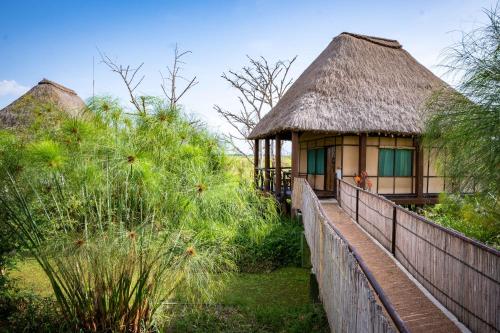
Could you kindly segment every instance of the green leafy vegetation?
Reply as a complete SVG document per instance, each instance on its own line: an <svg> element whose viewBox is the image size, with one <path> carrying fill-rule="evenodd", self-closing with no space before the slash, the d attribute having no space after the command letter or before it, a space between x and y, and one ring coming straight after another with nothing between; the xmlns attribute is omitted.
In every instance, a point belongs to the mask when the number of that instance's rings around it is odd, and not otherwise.
<svg viewBox="0 0 500 333"><path fill-rule="evenodd" d="M424 213L427 217L441 225L458 231L467 236L491 246L500 249L500 226L498 222L490 212L494 207L484 207L492 201L478 199L478 196L461 196L441 194L439 204L425 210Z"/></svg>
<svg viewBox="0 0 500 333"><path fill-rule="evenodd" d="M300 227L288 220L280 221L274 200L253 190L250 178L241 178L232 170L218 140L197 123L186 120L177 109L166 108L160 100L148 99L148 113L130 116L111 98L98 98L90 104L86 116L80 119L63 118L53 126L20 129L16 132L1 131L0 165L2 169L0 198L2 219L13 240L11 248L34 257L47 277L56 303L50 310L68 330L79 329L86 331L149 331L157 329L170 309L164 307L165 302L179 301L211 303L228 274L239 270L254 271L268 270L297 262ZM11 297L20 301L34 312L39 306L30 303L29 298Z"/></svg>
<svg viewBox="0 0 500 333"><path fill-rule="evenodd" d="M439 148L439 163L442 173L448 177L449 189L454 193L448 197L443 196L440 204L427 210L426 214L438 222L479 240L498 247L500 234L500 84L500 18L498 8L486 12L489 23L469 33L464 33L461 42L449 49L446 67L459 79L458 92L449 90L436 92L427 103L433 112L426 124L425 145ZM462 196L463 192L475 194Z"/></svg>

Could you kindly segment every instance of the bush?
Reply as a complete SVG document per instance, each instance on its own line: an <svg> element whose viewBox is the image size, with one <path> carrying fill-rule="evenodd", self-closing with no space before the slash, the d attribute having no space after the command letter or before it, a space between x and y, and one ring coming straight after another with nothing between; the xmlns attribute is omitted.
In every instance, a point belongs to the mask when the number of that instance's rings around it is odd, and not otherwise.
<svg viewBox="0 0 500 333"><path fill-rule="evenodd" d="M0 307L7 306L8 308L1 309L3 316L0 315L0 332L49 332L53 333L60 332L67 332L72 330L64 322L59 319L61 315L55 301L51 298L40 297L36 295L24 292L12 293L10 297L2 299Z"/></svg>
<svg viewBox="0 0 500 333"><path fill-rule="evenodd" d="M270 224L266 233L261 239L255 240L251 237L241 237L238 242L242 249L241 254L237 262L239 269L244 272L251 272L270 271L279 267L288 266L299 266L301 262L301 254L300 241L303 230L302 226L296 222L288 218L282 217L280 223Z"/></svg>
<svg viewBox="0 0 500 333"><path fill-rule="evenodd" d="M458 231L467 236L494 247L500 248L500 216L498 216L498 205L497 201L494 197L486 196L479 194L462 196L450 194L441 194L439 204L424 210L424 215L441 225Z"/></svg>

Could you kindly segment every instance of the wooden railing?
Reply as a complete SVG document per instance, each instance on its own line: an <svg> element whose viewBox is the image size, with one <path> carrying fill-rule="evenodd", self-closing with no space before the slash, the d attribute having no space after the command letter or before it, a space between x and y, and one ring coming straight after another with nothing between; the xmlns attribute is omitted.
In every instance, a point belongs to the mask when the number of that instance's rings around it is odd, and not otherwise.
<svg viewBox="0 0 500 333"><path fill-rule="evenodd" d="M264 192L266 189L266 170L269 175L269 191L276 194L275 187L275 179L276 173L275 168L271 168L267 169L263 168L256 168L256 187ZM281 191L280 195L285 197L289 197L291 193L291 167L282 167L281 172Z"/></svg>
<svg viewBox="0 0 500 333"><path fill-rule="evenodd" d="M337 200L344 211L385 248L438 300L464 324L473 332L499 332L500 325L500 252L483 244L466 237L458 232L445 228L419 215L405 209L382 197L356 187L339 179L337 189Z"/></svg>
<svg viewBox="0 0 500 333"><path fill-rule="evenodd" d="M328 320L332 332L394 332L395 328L401 332L407 332L407 329L392 305L356 250L352 248L341 234L328 219L319 202L318 198L305 179L295 177L292 198L293 208L300 210L304 227L304 231L311 254L311 262L319 287L320 295ZM384 307L385 311L377 302L377 297Z"/></svg>

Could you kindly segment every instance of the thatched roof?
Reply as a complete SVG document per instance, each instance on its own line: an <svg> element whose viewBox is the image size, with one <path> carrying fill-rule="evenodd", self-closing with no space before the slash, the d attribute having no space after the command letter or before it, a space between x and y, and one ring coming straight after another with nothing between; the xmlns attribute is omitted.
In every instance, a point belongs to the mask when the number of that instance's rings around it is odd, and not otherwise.
<svg viewBox="0 0 500 333"><path fill-rule="evenodd" d="M37 113L50 112L53 106L60 111L66 112L72 116L78 116L85 107L85 103L74 91L59 84L46 79L44 79L19 98L0 111L0 127L8 128L26 125L30 123Z"/></svg>
<svg viewBox="0 0 500 333"><path fill-rule="evenodd" d="M422 131L425 113L424 106L426 99L433 90L448 87L444 82L415 60L401 45L398 41L349 33L342 33L333 39L328 46L302 74L289 89L277 104L256 126L249 136L249 139L263 138L280 133L292 131L304 131L350 133L390 133L407 135L420 134Z"/></svg>

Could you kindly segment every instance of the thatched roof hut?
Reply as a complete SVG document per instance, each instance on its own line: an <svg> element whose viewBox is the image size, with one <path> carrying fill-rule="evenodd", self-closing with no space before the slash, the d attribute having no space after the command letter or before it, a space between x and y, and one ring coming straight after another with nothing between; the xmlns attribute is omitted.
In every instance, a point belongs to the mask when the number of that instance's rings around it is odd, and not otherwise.
<svg viewBox="0 0 500 333"><path fill-rule="evenodd" d="M274 108L260 121L248 137L250 139L260 139L292 131L351 133L390 133L404 135L421 134L425 115L424 103L433 90L448 87L445 83L417 61L395 40L361 35L344 32L334 38L328 46L302 74L290 88Z"/></svg>
<svg viewBox="0 0 500 333"><path fill-rule="evenodd" d="M78 116L85 107L84 101L77 95L75 91L47 79L44 79L19 98L0 111L0 127L9 128L28 125L38 113L51 112L55 107L58 111L62 111L72 116Z"/></svg>

